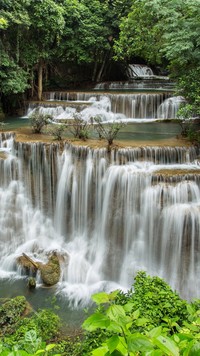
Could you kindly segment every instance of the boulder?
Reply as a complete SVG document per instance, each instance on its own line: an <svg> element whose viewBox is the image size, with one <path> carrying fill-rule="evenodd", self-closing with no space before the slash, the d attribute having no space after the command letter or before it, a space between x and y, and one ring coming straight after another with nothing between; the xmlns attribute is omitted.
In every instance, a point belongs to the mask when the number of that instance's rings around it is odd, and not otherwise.
<svg viewBox="0 0 200 356"><path fill-rule="evenodd" d="M49 286L51 286L59 282L60 277L61 273L59 258L57 254L55 253L53 253L49 258L48 262L46 264L38 263L38 267L40 271L42 282L43 280L43 283Z"/></svg>

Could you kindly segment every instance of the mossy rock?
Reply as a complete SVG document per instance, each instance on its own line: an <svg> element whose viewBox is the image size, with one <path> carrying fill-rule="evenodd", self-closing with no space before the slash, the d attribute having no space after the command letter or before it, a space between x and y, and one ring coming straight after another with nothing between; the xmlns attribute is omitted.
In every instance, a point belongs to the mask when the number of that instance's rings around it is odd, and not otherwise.
<svg viewBox="0 0 200 356"><path fill-rule="evenodd" d="M2 336L6 334L12 334L16 329L17 324L19 323L21 319L32 311L30 304L29 304L24 296L17 296L17 297L10 299L4 299L0 307L0 336Z"/></svg>
<svg viewBox="0 0 200 356"><path fill-rule="evenodd" d="M26 274L36 275L37 269L25 256L19 256L16 261L18 265L20 265L23 269Z"/></svg>
<svg viewBox="0 0 200 356"><path fill-rule="evenodd" d="M17 264L21 265L21 266L27 275L30 275L35 276L38 269L40 271L41 277L42 280L45 285L50 286L51 286L59 282L60 277L61 273L60 265L60 261L63 260L63 257L58 255L55 251L50 256L48 262L44 264L38 261L33 261L29 256L24 253L23 254L23 255L17 258ZM30 284L27 285L30 287Z"/></svg>
<svg viewBox="0 0 200 356"><path fill-rule="evenodd" d="M43 283L49 286L55 285L55 284L59 282L61 273L59 258L56 253L53 253L49 258L49 259L48 263L44 264L39 264L39 268L41 275L41 276Z"/></svg>
<svg viewBox="0 0 200 356"><path fill-rule="evenodd" d="M33 277L29 277L28 282L28 288L31 289L35 289L36 287L36 279Z"/></svg>

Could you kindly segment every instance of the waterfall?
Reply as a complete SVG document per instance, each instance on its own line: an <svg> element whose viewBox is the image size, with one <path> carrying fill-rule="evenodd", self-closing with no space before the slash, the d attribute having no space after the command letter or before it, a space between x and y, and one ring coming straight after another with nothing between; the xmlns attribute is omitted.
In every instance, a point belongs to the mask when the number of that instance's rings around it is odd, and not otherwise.
<svg viewBox="0 0 200 356"><path fill-rule="evenodd" d="M41 104L35 103L30 103L27 116L29 116L38 108L41 113L53 115L52 116L54 120L72 119L74 114L78 112L84 120L88 121L96 116L98 116L104 122L121 121L132 122L134 121L139 123L144 121L148 122L165 119L172 119L176 118L176 114L180 104L184 101L183 98L177 97L171 97L171 94L166 92L150 93L111 93L113 92L98 94L100 93L82 92L51 92L43 94L46 101Z"/></svg>
<svg viewBox="0 0 200 356"><path fill-rule="evenodd" d="M12 135L6 134L0 136L0 148L3 154L0 158L1 175L0 184L0 278L22 278L22 272L17 263L17 258L25 252L34 259L46 262L49 251L57 251L61 257L62 276L56 290L76 305L87 304L92 293L102 290L109 291L119 288L126 289L130 287L138 270L144 270L153 275L158 275L162 277L185 298L197 297L200 290L199 274L200 264L200 172L198 147L152 147L114 150L108 153L105 149L94 150L87 147L74 147L67 144L62 150L58 144L26 143L16 142Z"/></svg>
<svg viewBox="0 0 200 356"><path fill-rule="evenodd" d="M162 119L175 118L176 116L176 114L181 104L185 103L185 99L183 97L179 96L171 97L164 100L159 107L158 110L157 116L161 118Z"/></svg>
<svg viewBox="0 0 200 356"><path fill-rule="evenodd" d="M136 64L129 64L127 70L127 74L129 78L140 77L149 77L154 75L154 74L151 68L146 65Z"/></svg>

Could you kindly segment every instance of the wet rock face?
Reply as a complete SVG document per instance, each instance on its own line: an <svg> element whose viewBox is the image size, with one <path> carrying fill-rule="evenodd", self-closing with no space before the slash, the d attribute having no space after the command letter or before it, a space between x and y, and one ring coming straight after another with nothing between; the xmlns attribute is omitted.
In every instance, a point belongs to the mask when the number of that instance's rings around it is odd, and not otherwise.
<svg viewBox="0 0 200 356"><path fill-rule="evenodd" d="M25 273L25 274L29 275L33 275L35 276L37 272L37 270L36 266L33 265L30 260L29 260L23 255L24 256L19 256L16 261L18 265L20 265L23 269Z"/></svg>
<svg viewBox="0 0 200 356"><path fill-rule="evenodd" d="M45 284L49 286L53 285L59 282L61 272L59 259L56 253L55 253L49 257L49 259L48 263L44 264L38 263L38 266L41 274L41 278L44 284Z"/></svg>

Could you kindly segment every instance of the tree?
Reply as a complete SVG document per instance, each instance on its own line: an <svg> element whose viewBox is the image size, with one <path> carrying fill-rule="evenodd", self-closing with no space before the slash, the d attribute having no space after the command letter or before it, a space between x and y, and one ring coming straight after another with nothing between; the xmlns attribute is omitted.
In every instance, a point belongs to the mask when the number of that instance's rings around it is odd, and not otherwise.
<svg viewBox="0 0 200 356"><path fill-rule="evenodd" d="M29 30L26 35L23 48L24 58L24 62L33 72L36 68L37 74L37 96L40 101L42 99L43 85L43 76L48 63L54 55L56 46L59 44L60 38L65 24L63 14L63 7L59 5L56 1L52 0L48 0L38 1L31 0L29 10L30 22L31 22Z"/></svg>
<svg viewBox="0 0 200 356"><path fill-rule="evenodd" d="M199 74L200 68L199 64L200 60L200 24L199 20L200 16L200 5L199 0L148 0L133 0L133 4L130 13L122 19L120 26L120 33L119 40L115 42L115 47L116 58L130 60L135 57L139 57L151 64L158 65L158 64L168 68L171 77L176 80L178 84L177 88L179 94L184 95L189 103L199 107L200 87L200 78Z"/></svg>
<svg viewBox="0 0 200 356"><path fill-rule="evenodd" d="M66 124L66 127L69 132L73 135L73 137L81 139L85 141L85 140L89 138L89 130L90 126L88 122L82 119L80 114L76 113L78 114L74 114L72 121L68 124Z"/></svg>
<svg viewBox="0 0 200 356"><path fill-rule="evenodd" d="M20 44L23 32L29 25L29 18L27 10L29 4L29 0L17 0L13 2L8 0L1 1L0 16L0 100L3 104L4 110L8 111L8 108L12 107L17 96L16 94L23 93L28 87L28 74L27 68L22 66L21 58Z"/></svg>
<svg viewBox="0 0 200 356"><path fill-rule="evenodd" d="M94 119L94 128L97 132L99 136L100 139L103 139L102 138L106 140L108 144L108 151L110 151L112 145L114 140L117 136L122 127L126 126L125 125L125 123L115 121L111 123L102 123L100 118L96 117Z"/></svg>
<svg viewBox="0 0 200 356"><path fill-rule="evenodd" d="M29 117L32 128L33 133L41 134L43 128L48 125L49 121L53 118L49 115L46 115L40 112L38 108L36 110L32 112L32 113Z"/></svg>

